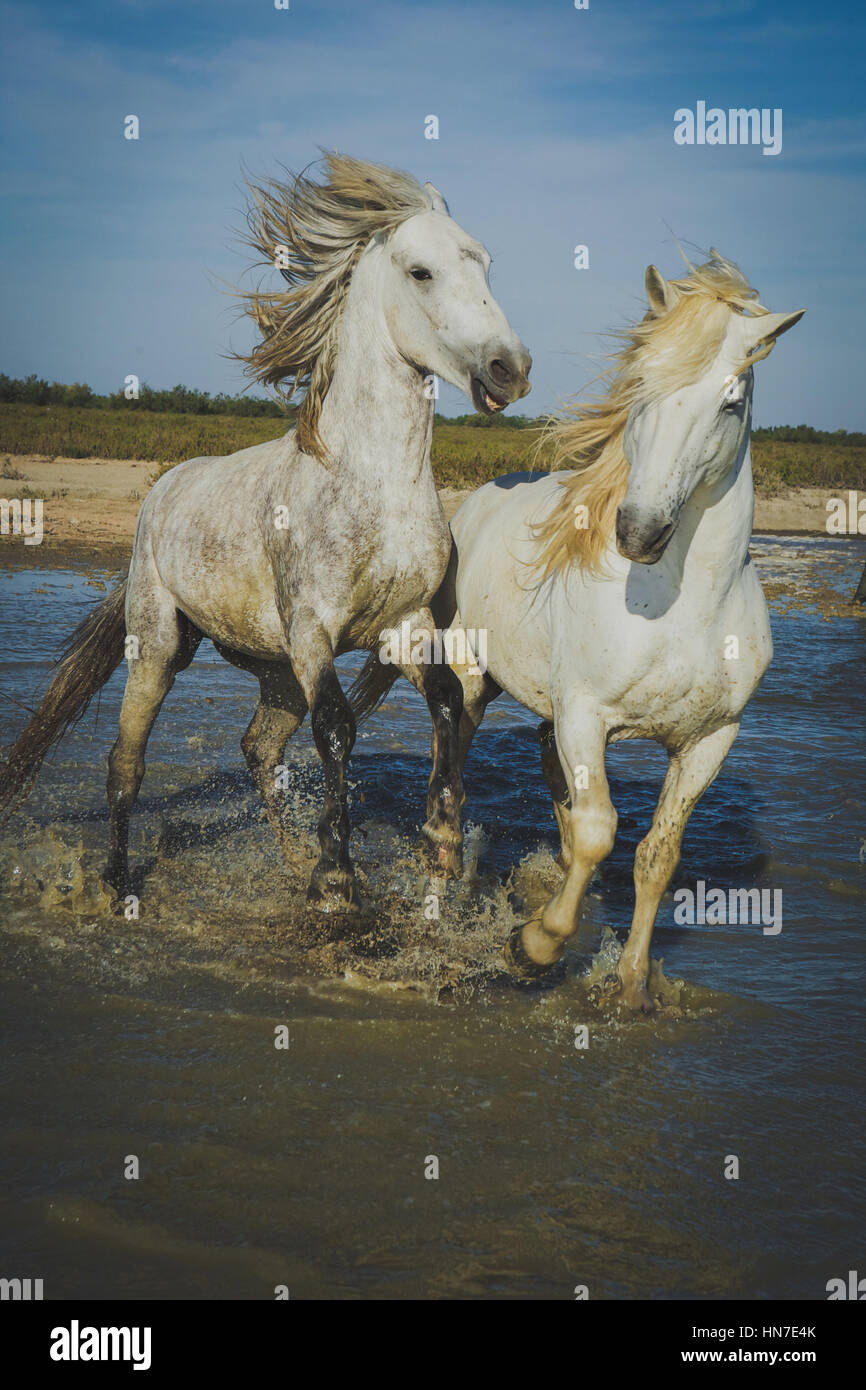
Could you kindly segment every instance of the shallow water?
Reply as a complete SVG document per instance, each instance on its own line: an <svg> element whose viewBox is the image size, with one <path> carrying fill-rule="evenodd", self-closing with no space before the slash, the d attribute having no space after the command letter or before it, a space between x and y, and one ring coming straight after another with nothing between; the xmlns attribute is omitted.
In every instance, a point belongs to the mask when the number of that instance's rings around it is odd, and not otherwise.
<svg viewBox="0 0 866 1390"><path fill-rule="evenodd" d="M120 671L52 758L27 804L0 833L3 1215L0 1275L44 1278L46 1297L270 1298L279 1283L295 1297L572 1298L579 1283L595 1298L824 1298L826 1280L856 1267L865 1194L858 1145L864 1090L862 1019L866 853L863 648L866 618L847 605L866 557L862 542L760 537L753 550L773 601L776 657L722 773L693 814L674 887L781 888L784 929L771 937L757 924L676 926L672 891L662 903L654 941L662 1008L653 1019L626 1019L591 986L606 974L630 917L633 849L647 827L665 764L661 750L639 743L614 746L607 759L620 820L616 849L593 881L566 974L547 988L511 986L498 959L506 933L557 885L555 824L539 765L534 719L505 697L492 706L467 764L468 873L459 885L430 882L415 848L426 788L429 724L422 702L403 682L360 733L352 762L353 848L366 902L360 923L333 922L307 910L303 890L314 859L321 776L306 725L288 747L298 859L284 865L261 814L237 744L254 707L256 685L204 645L167 700L148 747L148 771L130 839L142 917L120 922L106 912L99 882L107 827L102 788L124 675ZM108 580L74 569L0 570L0 718L4 743L19 726L45 682L53 653ZM440 921L426 918L431 891L440 894ZM124 1178L126 1156L139 1157L139 1180ZM276 1050L274 1029L287 1024L290 1046ZM739 1158L739 1180L724 1178L728 1155ZM439 1180L425 1179L430 1155L439 1158Z"/></svg>

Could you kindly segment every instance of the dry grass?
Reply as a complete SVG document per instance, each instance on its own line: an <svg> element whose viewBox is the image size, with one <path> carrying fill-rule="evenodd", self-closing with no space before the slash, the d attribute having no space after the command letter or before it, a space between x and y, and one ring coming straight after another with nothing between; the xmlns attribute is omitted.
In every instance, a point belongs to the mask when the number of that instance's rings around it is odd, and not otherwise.
<svg viewBox="0 0 866 1390"><path fill-rule="evenodd" d="M40 455L67 458L155 459L160 465L160 472L182 460L199 455L224 455L283 434L288 423L278 419L65 407L51 407L0 403L0 453ZM482 429L437 420L433 441L433 465L438 485L469 489L500 475L533 466L538 431L494 426ZM764 495L789 487L866 488L866 448L832 443L788 443L754 440L753 447L756 486Z"/></svg>
<svg viewBox="0 0 866 1390"><path fill-rule="evenodd" d="M15 454L35 453L51 457L141 459L172 463L202 454L216 455L227 454L282 434L286 427L280 419L271 418L169 413L0 403L0 451Z"/></svg>

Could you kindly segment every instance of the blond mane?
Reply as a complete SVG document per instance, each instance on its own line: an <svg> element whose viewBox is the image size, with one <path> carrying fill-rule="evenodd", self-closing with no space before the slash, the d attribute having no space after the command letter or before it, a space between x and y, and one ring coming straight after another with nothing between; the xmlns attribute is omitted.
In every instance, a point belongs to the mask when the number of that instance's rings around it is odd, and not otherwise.
<svg viewBox="0 0 866 1390"><path fill-rule="evenodd" d="M289 289L238 291L246 309L262 333L262 339L248 355L234 354L246 364L247 376L276 387L289 378L291 389L279 392L287 399L307 388L297 416L298 447L325 462L326 454L318 429L322 405L331 382L336 355L338 329L347 288L361 253L375 234L389 230L431 206L427 193L411 175L330 151L324 155L325 181L319 184L303 173L260 185L247 181L251 199L246 215L247 229L242 241L259 255L256 264L279 267Z"/></svg>
<svg viewBox="0 0 866 1390"><path fill-rule="evenodd" d="M628 416L635 404L658 400L699 379L718 354L732 311L760 316L768 312L737 266L711 249L709 262L690 269L684 278L666 282L676 298L672 306L659 315L651 309L640 322L616 334L625 344L599 379L608 386L606 397L599 401L576 401L549 422L540 441L547 467L575 469L573 475L561 481L562 495L549 517L532 527L540 548L537 561L544 579L573 563L589 573L600 573L620 505L628 488L628 465L622 444ZM769 341L739 366L738 374L772 350Z"/></svg>

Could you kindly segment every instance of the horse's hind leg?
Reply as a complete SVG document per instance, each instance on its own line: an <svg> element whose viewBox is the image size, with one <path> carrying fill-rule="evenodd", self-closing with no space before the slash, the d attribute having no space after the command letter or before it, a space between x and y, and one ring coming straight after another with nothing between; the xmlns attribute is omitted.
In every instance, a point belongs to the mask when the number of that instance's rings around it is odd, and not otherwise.
<svg viewBox="0 0 866 1390"><path fill-rule="evenodd" d="M458 735L458 761L462 773L474 737L483 719L487 706L502 693L502 688L486 673L474 673L462 672L460 677L463 688L463 708L460 719Z"/></svg>
<svg viewBox="0 0 866 1390"><path fill-rule="evenodd" d="M189 664L201 639L201 633L178 611L167 591L150 586L147 593L131 592L127 622L128 636L138 637L138 655L128 657L128 675L120 713L117 739L110 753L107 792L110 815L110 841L108 865L103 876L106 884L115 891L117 906L130 892L128 857L128 835L130 814L144 776L146 744L154 722L177 673Z"/></svg>
<svg viewBox="0 0 866 1390"><path fill-rule="evenodd" d="M474 655L464 649L460 675L448 664L444 647L441 660L400 662L400 669L426 700L433 724L432 747L432 767L428 785L427 812L423 833L433 852L436 871L446 876L459 877L462 872L462 839L461 810L464 798L462 772L465 757L486 705L501 689L485 675L473 672ZM436 645L436 630L431 609L421 608L402 621L411 631L412 647L423 652L426 641L432 658Z"/></svg>
<svg viewBox="0 0 866 1390"><path fill-rule="evenodd" d="M649 1012L653 1007L647 988L651 939L659 904L678 863L683 836L688 819L697 802L718 773L738 731L738 723L720 728L683 753L672 755L650 831L638 846L634 861L635 907L631 929L620 959L618 970L623 1000L631 1009Z"/></svg>
<svg viewBox="0 0 866 1390"><path fill-rule="evenodd" d="M262 697L240 743L252 777L262 797L268 818L284 856L289 859L292 849L292 839L284 820L285 798L277 768L281 765L286 745L302 722L307 710L306 700L290 667L286 665L257 670Z"/></svg>
<svg viewBox="0 0 866 1390"><path fill-rule="evenodd" d="M563 870L567 871L571 854L569 840L567 815L570 804L568 789L556 747L553 722L545 720L539 725L538 736L541 753L542 771L553 801L553 806L561 839L561 851L556 861Z"/></svg>
<svg viewBox="0 0 866 1390"><path fill-rule="evenodd" d="M422 832L434 851L436 869L444 875L458 877L462 874L462 839L461 810L464 799L462 768L458 751L458 732L463 700L462 686L459 677L448 665L429 665L422 668L420 688L426 700L433 721L431 774L428 783L427 816Z"/></svg>

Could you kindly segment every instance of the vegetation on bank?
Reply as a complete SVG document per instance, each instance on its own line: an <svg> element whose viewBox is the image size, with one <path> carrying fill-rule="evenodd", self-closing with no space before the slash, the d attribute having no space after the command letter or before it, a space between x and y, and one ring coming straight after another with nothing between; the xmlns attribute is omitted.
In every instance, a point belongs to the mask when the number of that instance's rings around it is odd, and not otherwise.
<svg viewBox="0 0 866 1390"><path fill-rule="evenodd" d="M224 455L282 434L291 422L283 419L145 411L126 411L98 408L0 404L0 453L34 453L50 457L140 459L170 464L198 455Z"/></svg>
<svg viewBox="0 0 866 1390"><path fill-rule="evenodd" d="M66 386L31 377L23 381L0 375L0 452L70 458L142 459L159 463L159 472L186 458L202 455L225 455L279 436L291 425L295 411L274 401L250 396L213 396L180 386L161 392L142 385L139 400L127 401L121 392L99 398L85 385ZM539 449L541 420L515 415L494 416L469 415L453 418L437 417L433 437L433 467L439 486L475 487L492 478L533 466L545 467L545 448ZM866 490L866 433L825 432L803 425L754 430L752 451L756 485L765 494L789 486Z"/></svg>
<svg viewBox="0 0 866 1390"><path fill-rule="evenodd" d="M101 409L183 414L281 418L294 418L295 407L285 405L273 398L259 397L244 393L229 396L223 392L215 395L179 384L169 389L156 390L143 382L137 387L138 394L130 399L123 388L109 395L98 395L85 383L50 383L33 375L17 380L0 373L0 403L52 407L73 407L94 410Z"/></svg>

